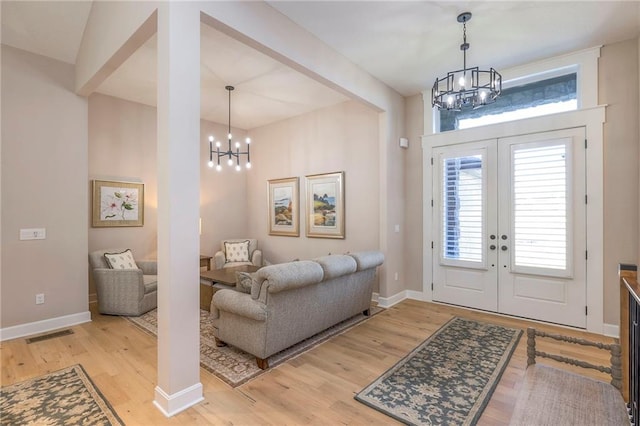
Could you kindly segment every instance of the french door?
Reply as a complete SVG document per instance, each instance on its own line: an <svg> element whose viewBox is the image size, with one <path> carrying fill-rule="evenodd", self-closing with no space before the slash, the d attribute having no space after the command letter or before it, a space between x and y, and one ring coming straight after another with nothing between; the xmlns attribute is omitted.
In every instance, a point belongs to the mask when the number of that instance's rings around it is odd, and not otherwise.
<svg viewBox="0 0 640 426"><path fill-rule="evenodd" d="M584 127L566 130L490 140L433 148L433 207L433 300L480 309L579 327L586 327L586 225Z"/></svg>

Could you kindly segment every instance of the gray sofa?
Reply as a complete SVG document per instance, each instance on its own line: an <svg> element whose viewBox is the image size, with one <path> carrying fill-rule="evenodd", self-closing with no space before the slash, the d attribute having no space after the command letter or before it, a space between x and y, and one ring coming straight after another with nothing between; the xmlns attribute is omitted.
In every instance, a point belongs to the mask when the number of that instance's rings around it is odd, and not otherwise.
<svg viewBox="0 0 640 426"><path fill-rule="evenodd" d="M359 313L369 314L376 271L376 267L383 263L384 255L377 250L343 255L330 255L315 259L270 265L262 268L253 275L250 294L232 289L217 290L212 299L210 312L213 317L215 338L219 345L230 344L256 356L258 366L264 369L268 367L267 358L272 355Z"/></svg>

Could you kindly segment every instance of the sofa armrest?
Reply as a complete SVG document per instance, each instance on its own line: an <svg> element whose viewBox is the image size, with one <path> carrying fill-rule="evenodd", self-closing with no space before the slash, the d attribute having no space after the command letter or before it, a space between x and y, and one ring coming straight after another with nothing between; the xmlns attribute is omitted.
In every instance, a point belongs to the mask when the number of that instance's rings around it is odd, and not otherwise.
<svg viewBox="0 0 640 426"><path fill-rule="evenodd" d="M122 270L118 270L102 268L95 268L93 272L94 279L98 292L104 296L108 294L118 294L121 296L127 294L131 297L136 297L136 300L141 300L144 296L143 273L141 269Z"/></svg>
<svg viewBox="0 0 640 426"><path fill-rule="evenodd" d="M212 299L211 305L216 307L220 311L225 311L259 321L266 321L266 308L264 304L251 298L250 294L243 293L229 289L217 290Z"/></svg>
<svg viewBox="0 0 640 426"><path fill-rule="evenodd" d="M141 270L143 271L143 275L157 275L157 261L153 260L139 260L141 261L136 260L136 263Z"/></svg>
<svg viewBox="0 0 640 426"><path fill-rule="evenodd" d="M214 258L215 269L221 269L224 267L225 261L225 256L223 252L219 251L215 253Z"/></svg>
<svg viewBox="0 0 640 426"><path fill-rule="evenodd" d="M364 252L351 253L350 256L354 258L356 262L358 271L367 269L374 268L381 265L384 261L384 254L379 251L368 251Z"/></svg>
<svg viewBox="0 0 640 426"><path fill-rule="evenodd" d="M257 249L253 252L251 259L253 265L259 267L263 266L262 263L262 251Z"/></svg>

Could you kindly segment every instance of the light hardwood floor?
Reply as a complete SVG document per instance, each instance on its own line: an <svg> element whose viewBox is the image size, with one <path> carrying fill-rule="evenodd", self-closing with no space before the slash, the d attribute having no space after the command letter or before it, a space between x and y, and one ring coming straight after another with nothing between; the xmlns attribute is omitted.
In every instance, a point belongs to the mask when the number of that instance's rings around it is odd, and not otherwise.
<svg viewBox="0 0 640 426"><path fill-rule="evenodd" d="M24 338L1 342L0 349L2 367L1 385L5 386L80 362L91 378L127 425L171 425L214 424L235 425L372 424L379 425L396 424L394 420L354 400L354 395L389 368L451 318L459 316L523 329L534 323L522 320L432 303L405 300L346 332L283 364L234 390L211 374L201 369L205 401L169 419L164 417L152 403L156 381L156 340L122 318L93 313L93 322L73 327L74 334L30 344ZM504 425L508 424L526 366L526 335L523 335L516 350L480 420L479 425ZM541 344L541 350L558 352L566 356L578 356L586 361L608 365L608 353L594 348L577 348L567 344L559 348L556 343ZM612 339L579 331L548 325L534 324L540 329L610 343ZM596 371L560 366L569 370L608 381L607 376ZM552 361L540 361L548 364L559 365Z"/></svg>

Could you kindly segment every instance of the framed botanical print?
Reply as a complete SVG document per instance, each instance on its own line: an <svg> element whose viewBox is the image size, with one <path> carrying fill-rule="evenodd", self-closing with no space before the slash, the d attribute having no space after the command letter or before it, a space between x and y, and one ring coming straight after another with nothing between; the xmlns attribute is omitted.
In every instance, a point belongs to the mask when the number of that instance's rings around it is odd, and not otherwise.
<svg viewBox="0 0 640 426"><path fill-rule="evenodd" d="M97 180L93 180L92 189L92 227L116 227L143 226L144 216L144 183L139 183Z"/></svg>
<svg viewBox="0 0 640 426"><path fill-rule="evenodd" d="M299 236L299 179L296 177L268 180L268 189L269 235L284 236L291 236L295 237Z"/></svg>
<svg viewBox="0 0 640 426"><path fill-rule="evenodd" d="M306 210L307 214L306 229L306 237L329 238L345 238L345 213L344 190L344 172L335 172L333 173L310 175L306 176Z"/></svg>

